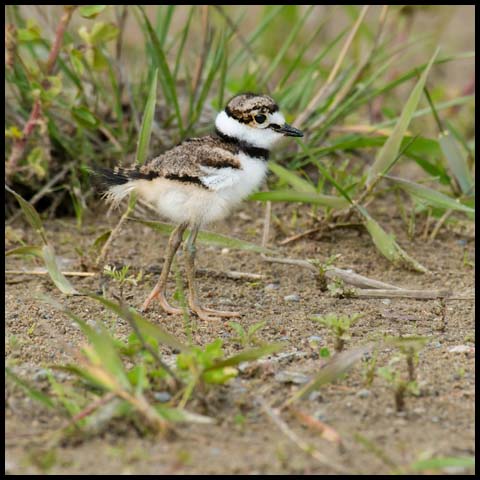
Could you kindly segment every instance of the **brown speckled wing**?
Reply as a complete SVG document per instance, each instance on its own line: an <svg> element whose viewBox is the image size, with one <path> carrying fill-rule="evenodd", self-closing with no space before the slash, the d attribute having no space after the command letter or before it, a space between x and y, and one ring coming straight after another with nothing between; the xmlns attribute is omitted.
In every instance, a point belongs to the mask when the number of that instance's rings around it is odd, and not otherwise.
<svg viewBox="0 0 480 480"><path fill-rule="evenodd" d="M162 177L170 179L192 183L202 184L200 178L206 175L202 167L225 168L229 167L235 169L242 168L235 155L236 151L235 147L215 137L190 138L177 146L155 158L140 168L141 173L148 176Z"/></svg>

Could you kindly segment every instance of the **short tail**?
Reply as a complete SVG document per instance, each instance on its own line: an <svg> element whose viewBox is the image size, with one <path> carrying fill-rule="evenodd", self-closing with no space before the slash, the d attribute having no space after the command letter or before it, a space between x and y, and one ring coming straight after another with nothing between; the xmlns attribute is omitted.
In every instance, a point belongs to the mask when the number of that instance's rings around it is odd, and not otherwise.
<svg viewBox="0 0 480 480"><path fill-rule="evenodd" d="M90 171L95 177L99 189L103 191L103 197L114 206L118 206L122 200L130 194L136 188L137 180L152 178L151 174L142 173L138 167L128 168L115 167L113 170L101 167L95 167Z"/></svg>

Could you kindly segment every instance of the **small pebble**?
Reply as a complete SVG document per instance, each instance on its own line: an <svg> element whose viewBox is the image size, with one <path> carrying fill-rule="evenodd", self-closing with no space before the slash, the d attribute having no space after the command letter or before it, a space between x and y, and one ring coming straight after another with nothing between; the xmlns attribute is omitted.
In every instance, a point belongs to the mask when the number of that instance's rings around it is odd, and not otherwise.
<svg viewBox="0 0 480 480"><path fill-rule="evenodd" d="M244 212L239 212L238 215L239 218L246 221L251 220L252 220L252 217Z"/></svg>
<svg viewBox="0 0 480 480"><path fill-rule="evenodd" d="M319 343L323 341L323 338L321 336L313 335L308 338L309 343L310 342L315 342Z"/></svg>
<svg viewBox="0 0 480 480"><path fill-rule="evenodd" d="M264 289L268 291L276 290L280 288L280 283L276 282L278 283L271 283L266 285Z"/></svg>
<svg viewBox="0 0 480 480"><path fill-rule="evenodd" d="M475 348L471 346L465 345L459 345L449 348L448 352L451 353L473 353L475 352Z"/></svg>
<svg viewBox="0 0 480 480"><path fill-rule="evenodd" d="M467 240L465 239L459 239L461 240L457 240L457 244L461 246L466 246L467 244Z"/></svg>
<svg viewBox="0 0 480 480"><path fill-rule="evenodd" d="M314 391L309 394L308 399L311 401L319 401L323 400L323 398L320 392L318 391Z"/></svg>
<svg viewBox="0 0 480 480"><path fill-rule="evenodd" d="M439 417L435 416L431 418L431 421L434 423L438 423L440 421Z"/></svg>
<svg viewBox="0 0 480 480"><path fill-rule="evenodd" d="M238 370L242 373L244 373L247 369L249 366L249 362L241 362L237 367Z"/></svg>
<svg viewBox="0 0 480 480"><path fill-rule="evenodd" d="M275 374L275 380L282 383L286 383L303 384L307 383L310 379L310 377L300 372L295 372L283 371Z"/></svg>
<svg viewBox="0 0 480 480"><path fill-rule="evenodd" d="M357 397L362 398L367 398L371 396L371 391L367 389L361 389L363 390L359 390L356 394Z"/></svg>
<svg viewBox="0 0 480 480"><path fill-rule="evenodd" d="M288 302L299 302L300 300L300 299L299 295L295 294L291 294L293 295L288 295L284 297L284 300Z"/></svg>
<svg viewBox="0 0 480 480"><path fill-rule="evenodd" d="M317 410L313 413L313 417L321 421L326 421L328 417L327 416L325 410L321 409L322 410Z"/></svg>
<svg viewBox="0 0 480 480"><path fill-rule="evenodd" d="M163 403L170 401L171 397L171 395L167 392L155 392L153 395L156 400Z"/></svg>
<svg viewBox="0 0 480 480"><path fill-rule="evenodd" d="M443 468L444 473L445 473L449 475L455 475L465 473L466 467L460 466L447 466Z"/></svg>
<svg viewBox="0 0 480 480"><path fill-rule="evenodd" d="M389 299L383 299L382 302L383 304L387 305L391 304L391 300Z"/></svg>
<svg viewBox="0 0 480 480"><path fill-rule="evenodd" d="M48 375L48 371L45 369L41 369L37 371L33 377L33 380L36 382L41 381L46 379Z"/></svg>
<svg viewBox="0 0 480 480"><path fill-rule="evenodd" d="M227 248L223 248L221 251L221 254L224 255L228 254L231 251Z"/></svg>

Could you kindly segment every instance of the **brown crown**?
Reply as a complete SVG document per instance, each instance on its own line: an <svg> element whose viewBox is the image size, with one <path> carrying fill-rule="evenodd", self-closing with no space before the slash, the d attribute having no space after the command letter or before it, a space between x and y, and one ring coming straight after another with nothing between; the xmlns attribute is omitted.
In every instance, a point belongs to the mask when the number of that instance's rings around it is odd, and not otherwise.
<svg viewBox="0 0 480 480"><path fill-rule="evenodd" d="M228 115L242 122L246 123L251 121L252 114L261 113L273 113L278 110L278 106L274 100L267 95L262 95L250 93L243 93L232 98L227 104L225 111Z"/></svg>

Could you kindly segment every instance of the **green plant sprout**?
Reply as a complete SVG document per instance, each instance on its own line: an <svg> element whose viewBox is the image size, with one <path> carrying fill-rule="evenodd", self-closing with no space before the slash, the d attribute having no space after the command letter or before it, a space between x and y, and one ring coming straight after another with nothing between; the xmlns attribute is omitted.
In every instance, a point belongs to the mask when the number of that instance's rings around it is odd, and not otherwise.
<svg viewBox="0 0 480 480"><path fill-rule="evenodd" d="M227 324L233 328L238 335L238 337L232 338L232 341L240 343L244 347L252 345L259 345L263 344L254 335L265 326L267 322L263 321L251 325L246 331L241 324L235 321L231 321Z"/></svg>
<svg viewBox="0 0 480 480"><path fill-rule="evenodd" d="M428 340L428 338L419 336L408 336L404 337L387 337L386 339L387 343L391 344L397 348L406 361L408 376L408 380L412 382L416 381L416 373L415 369L419 359L419 353Z"/></svg>
<svg viewBox="0 0 480 480"><path fill-rule="evenodd" d="M317 285L321 291L326 291L328 287L327 288L328 283L327 279L326 274L330 267L334 265L337 260L341 257L341 254L334 254L329 257L323 262L317 259L309 259L308 261L317 267Z"/></svg>
<svg viewBox="0 0 480 480"><path fill-rule="evenodd" d="M336 352L341 352L344 348L346 340L350 339L350 335L348 333L351 327L357 320L363 316L362 314L342 315L338 315L335 313L330 313L325 316L319 316L313 317L310 319L325 326L329 329L334 336L334 348Z"/></svg>
<svg viewBox="0 0 480 480"><path fill-rule="evenodd" d="M120 292L120 297L124 296L123 295L123 290L126 283L130 284L136 287L143 277L143 272L141 269L136 276L132 275L127 276L130 268L128 265L124 265L119 271L115 266L105 265L103 272L103 274L111 278L119 284Z"/></svg>
<svg viewBox="0 0 480 480"><path fill-rule="evenodd" d="M375 347L370 357L366 360L364 360L364 370L363 374L364 382L365 387L370 388L373 383L375 376L377 363L378 353L378 349Z"/></svg>
<svg viewBox="0 0 480 480"><path fill-rule="evenodd" d="M398 350L400 355L394 356L389 362L388 366L378 368L377 373L386 380L393 390L396 409L399 412L405 410L405 395L409 393L416 396L419 392L415 367L418 363L419 353L428 340L426 337L416 336L409 336L407 337L388 337L385 339L386 343L392 345ZM405 360L407 375L402 373L400 365Z"/></svg>
<svg viewBox="0 0 480 480"><path fill-rule="evenodd" d="M392 359L388 366L380 367L377 370L378 375L385 379L392 389L394 394L395 407L397 412L401 412L405 410L405 394L410 393L417 396L419 392L417 383L415 381L411 381L404 377L396 365L400 361L399 357Z"/></svg>
<svg viewBox="0 0 480 480"><path fill-rule="evenodd" d="M331 295L336 298L351 298L355 297L356 292L354 288L346 286L344 281L339 278L335 278L330 282L328 283L327 288Z"/></svg>

